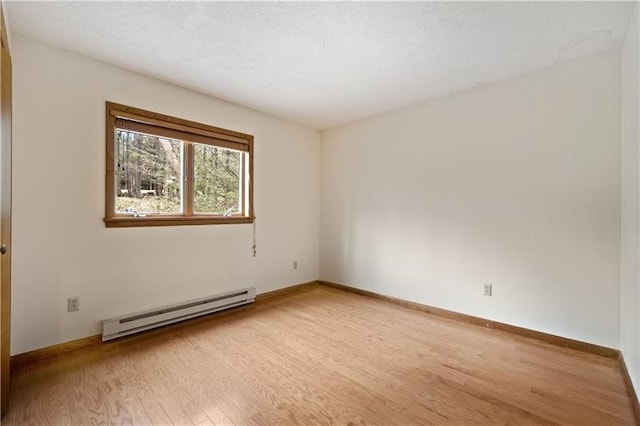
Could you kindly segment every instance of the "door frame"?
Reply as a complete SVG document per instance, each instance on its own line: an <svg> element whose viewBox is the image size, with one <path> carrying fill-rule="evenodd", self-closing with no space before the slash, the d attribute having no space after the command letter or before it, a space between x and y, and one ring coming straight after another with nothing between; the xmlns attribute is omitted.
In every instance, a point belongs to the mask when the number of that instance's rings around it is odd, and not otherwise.
<svg viewBox="0 0 640 426"><path fill-rule="evenodd" d="M11 159L12 151L11 147L12 105L12 66L4 14L3 6L0 2L0 417L4 415L8 409L10 389L10 339L11 329L10 325L11 313L11 194L12 182Z"/></svg>

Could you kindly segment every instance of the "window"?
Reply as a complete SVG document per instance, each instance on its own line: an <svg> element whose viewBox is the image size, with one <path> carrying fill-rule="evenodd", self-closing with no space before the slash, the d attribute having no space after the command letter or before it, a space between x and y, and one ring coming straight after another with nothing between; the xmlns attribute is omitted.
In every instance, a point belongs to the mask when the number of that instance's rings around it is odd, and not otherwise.
<svg viewBox="0 0 640 426"><path fill-rule="evenodd" d="M118 104L106 102L106 194L105 223L107 227L157 226L165 225L244 223L253 223L252 192L253 136L180 119Z"/></svg>

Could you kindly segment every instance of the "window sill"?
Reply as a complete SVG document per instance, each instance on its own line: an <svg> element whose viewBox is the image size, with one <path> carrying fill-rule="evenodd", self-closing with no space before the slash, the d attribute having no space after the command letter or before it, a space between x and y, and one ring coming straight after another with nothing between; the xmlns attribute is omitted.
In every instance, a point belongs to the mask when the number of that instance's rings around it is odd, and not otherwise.
<svg viewBox="0 0 640 426"><path fill-rule="evenodd" d="M135 227L158 226L173 226L196 225L236 224L246 224L253 223L254 217L238 216L193 216L189 217L181 216L150 216L142 217L120 216L103 219L107 228L118 227Z"/></svg>

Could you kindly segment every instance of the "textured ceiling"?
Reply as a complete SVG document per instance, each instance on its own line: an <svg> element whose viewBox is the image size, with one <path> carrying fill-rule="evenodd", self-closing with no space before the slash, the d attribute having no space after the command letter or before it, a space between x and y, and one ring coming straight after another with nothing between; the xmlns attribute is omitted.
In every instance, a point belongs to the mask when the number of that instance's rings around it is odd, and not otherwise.
<svg viewBox="0 0 640 426"><path fill-rule="evenodd" d="M509 3L449 2L374 3L364 2L258 2L7 2L11 31L53 45L319 129L327 128L466 88L507 78L566 59L615 46L622 41L634 3L604 2L526 2Z"/></svg>

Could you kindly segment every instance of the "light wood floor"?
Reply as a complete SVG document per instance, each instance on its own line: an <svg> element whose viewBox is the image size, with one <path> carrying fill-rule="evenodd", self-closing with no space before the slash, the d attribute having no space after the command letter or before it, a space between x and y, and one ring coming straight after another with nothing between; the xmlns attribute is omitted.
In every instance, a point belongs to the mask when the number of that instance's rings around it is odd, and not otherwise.
<svg viewBox="0 0 640 426"><path fill-rule="evenodd" d="M498 425L566 424L585 425L635 425L631 403L617 361L550 345L527 338L433 316L382 301L318 285L300 293L268 299L253 306L106 344L90 347L23 366L14 373L10 407L2 425L185 424L299 424L458 425L475 424Z"/></svg>

